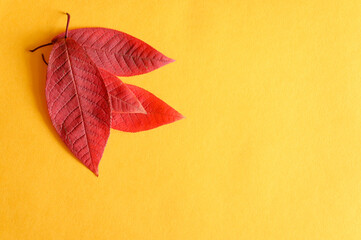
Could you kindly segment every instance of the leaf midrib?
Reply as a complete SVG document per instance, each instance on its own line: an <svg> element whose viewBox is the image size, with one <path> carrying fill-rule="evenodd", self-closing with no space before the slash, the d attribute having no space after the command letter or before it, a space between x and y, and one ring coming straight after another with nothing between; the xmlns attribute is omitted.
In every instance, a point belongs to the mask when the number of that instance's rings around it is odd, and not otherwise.
<svg viewBox="0 0 361 240"><path fill-rule="evenodd" d="M89 146L89 142L84 119L82 107L80 103L80 100L77 86L75 82L75 78L73 72L73 70L70 58L68 51L68 47L67 44L66 39L64 39L65 45L64 43L66 50L67 60L69 63L70 69L70 73L72 77L72 79L71 77L75 89L76 95L77 100L81 114L82 124L85 132L86 140L86 146L87 146L90 157L91 163L94 170L94 171L96 170L94 166L93 159Z"/></svg>
<svg viewBox="0 0 361 240"><path fill-rule="evenodd" d="M130 57L128 58L137 59L141 59L153 61L155 60L161 62L168 62L168 60L163 60L154 58L144 57L138 57L126 54L122 54L118 52L108 51L105 50L101 48L97 48L86 46L85 45L82 47L89 49L91 49L95 51L101 50L99 51L107 52L107 53L115 55L118 54L121 56Z"/></svg>

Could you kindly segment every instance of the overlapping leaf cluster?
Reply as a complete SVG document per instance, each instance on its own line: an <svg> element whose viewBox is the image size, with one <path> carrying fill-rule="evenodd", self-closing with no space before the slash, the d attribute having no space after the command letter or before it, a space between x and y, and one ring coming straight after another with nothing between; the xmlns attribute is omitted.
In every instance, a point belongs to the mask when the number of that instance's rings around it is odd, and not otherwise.
<svg viewBox="0 0 361 240"><path fill-rule="evenodd" d="M139 87L123 83L117 76L132 76L147 73L174 61L153 48L144 42L123 32L104 28L83 28L67 31L52 39L53 48L49 58L49 62L47 71L46 96L50 118L56 130L66 145L81 162L98 176L98 166L110 133L110 128L128 132L136 132L150 129L179 120L184 117L164 102L149 92Z"/></svg>

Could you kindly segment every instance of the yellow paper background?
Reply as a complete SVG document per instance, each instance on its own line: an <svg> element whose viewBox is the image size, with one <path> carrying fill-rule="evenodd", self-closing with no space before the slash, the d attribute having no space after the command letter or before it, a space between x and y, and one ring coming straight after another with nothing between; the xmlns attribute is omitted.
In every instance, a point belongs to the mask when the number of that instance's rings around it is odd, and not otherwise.
<svg viewBox="0 0 361 240"><path fill-rule="evenodd" d="M287 0L259 1L250 0L218 1L129 1L101 0L25 1L1 0L0 5L0 104L0 239L125 239L129 240L290 239L361 239L361 5L359 1L291 1ZM183 120L154 130L135 134L112 131L102 159L98 178L73 157L56 134L48 117L44 93L46 68L41 59L41 52L48 57L51 47L30 54L27 50L50 41L53 36L64 30L66 21L65 11L72 13L70 28L100 26L121 30L143 40L177 61L146 75L122 79L151 91L187 117Z"/></svg>

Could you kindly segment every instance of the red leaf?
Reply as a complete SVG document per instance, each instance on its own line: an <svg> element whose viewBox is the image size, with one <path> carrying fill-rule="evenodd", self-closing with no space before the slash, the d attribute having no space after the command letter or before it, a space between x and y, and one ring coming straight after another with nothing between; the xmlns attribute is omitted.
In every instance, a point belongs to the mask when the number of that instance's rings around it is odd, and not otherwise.
<svg viewBox="0 0 361 240"><path fill-rule="evenodd" d="M99 71L96 66L88 56L83 48L71 38L60 39L55 43L51 53L47 72L46 95L49 113L52 122L56 130L66 145L81 162L98 176L98 165L102 156L110 131L110 107L108 94Z"/></svg>
<svg viewBox="0 0 361 240"><path fill-rule="evenodd" d="M68 31L68 36L72 38L80 44L85 49L89 56L99 68L102 68L117 76L130 76L142 74L152 71L174 61L174 60L165 56L144 42L123 32L104 28L81 28ZM64 37L64 32L55 37L52 41L55 42L56 40Z"/></svg>
<svg viewBox="0 0 361 240"><path fill-rule="evenodd" d="M108 72L103 69L99 69L104 81L105 85L110 96L111 102L111 108L112 112L129 113L141 113L145 114L146 112L142 105L138 99L134 94L128 87L127 85L122 82L122 81L112 74Z"/></svg>
<svg viewBox="0 0 361 240"><path fill-rule="evenodd" d="M155 96L151 93L139 87L132 85L126 84L129 88L137 97L147 112L147 114L131 113L112 113L112 122L111 127L115 129L127 132L134 132L143 131L155 128L184 118L183 116L164 102Z"/></svg>

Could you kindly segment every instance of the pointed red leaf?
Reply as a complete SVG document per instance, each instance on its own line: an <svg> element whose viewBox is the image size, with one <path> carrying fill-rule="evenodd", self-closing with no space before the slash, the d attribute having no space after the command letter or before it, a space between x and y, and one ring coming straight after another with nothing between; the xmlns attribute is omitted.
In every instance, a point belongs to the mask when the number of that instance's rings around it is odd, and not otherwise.
<svg viewBox="0 0 361 240"><path fill-rule="evenodd" d="M65 39L60 39L55 43L51 53L47 72L46 95L49 114L52 122L56 130L66 145L81 162L98 176L98 165L103 153L110 131L110 107L108 94L99 71L97 67L87 55L84 49L72 39L67 38Z"/></svg>
<svg viewBox="0 0 361 240"><path fill-rule="evenodd" d="M81 28L68 31L68 36L72 38L80 44L85 49L89 56L99 68L102 68L117 76L130 76L142 74L152 71L174 61L174 60L167 57L144 42L125 33L116 30L104 28ZM55 37L52 41L54 42L58 39L64 37L64 32Z"/></svg>
<svg viewBox="0 0 361 240"><path fill-rule="evenodd" d="M146 112L142 105L138 99L134 94L128 87L126 84L125 84L118 78L114 75L108 72L103 69L99 69L104 81L105 85L110 96L111 102L111 108L112 112L127 113L140 113L145 114Z"/></svg>
<svg viewBox="0 0 361 240"><path fill-rule="evenodd" d="M139 87L133 85L127 84L129 88L137 97L147 112L147 114L131 113L112 113L112 120L111 127L115 129L127 132L134 132L143 131L155 128L184 118L182 115L172 108L167 104L155 96L151 93Z"/></svg>

